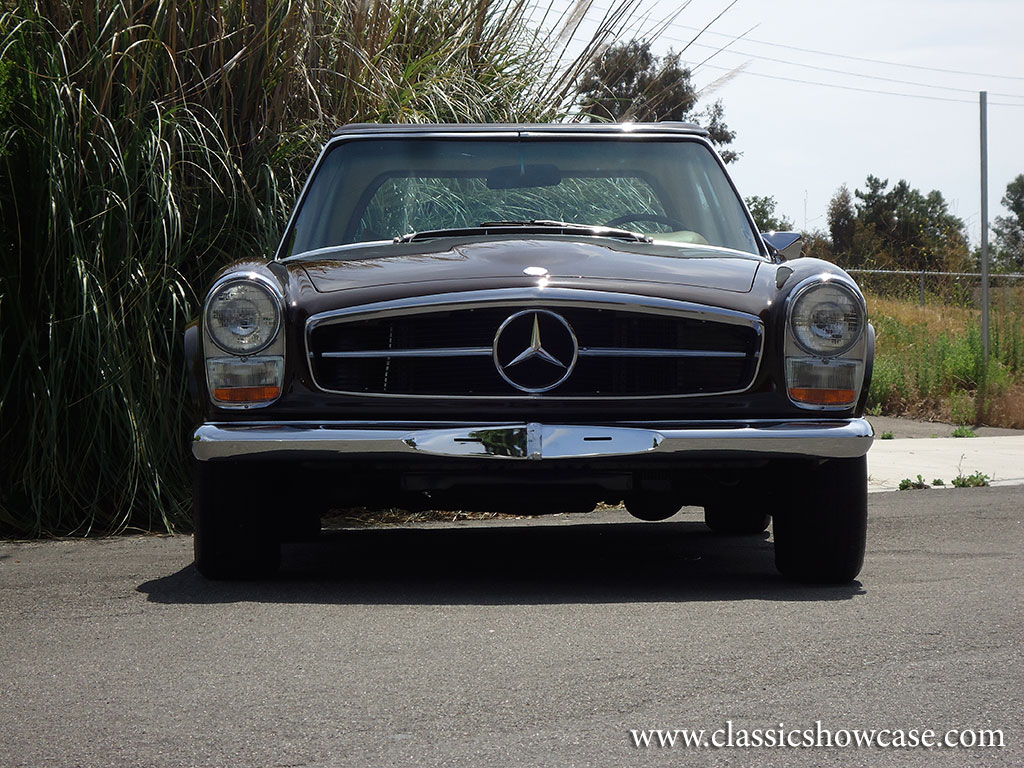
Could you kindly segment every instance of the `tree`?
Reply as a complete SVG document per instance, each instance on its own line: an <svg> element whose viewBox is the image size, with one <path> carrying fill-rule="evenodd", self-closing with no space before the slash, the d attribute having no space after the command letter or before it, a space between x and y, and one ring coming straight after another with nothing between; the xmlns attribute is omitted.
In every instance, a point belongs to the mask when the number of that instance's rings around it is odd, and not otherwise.
<svg viewBox="0 0 1024 768"><path fill-rule="evenodd" d="M963 221L949 212L948 205L940 192L936 190L923 194L903 179L888 189L888 181L869 174L863 190L855 189L857 220L855 224L851 251L852 261L869 261L879 266L890 266L904 269L958 271L968 267L967 238Z"/></svg>
<svg viewBox="0 0 1024 768"><path fill-rule="evenodd" d="M847 186L843 184L837 191L830 201L827 215L830 235L832 240L833 253L837 256L849 254L853 246L857 215L853 203L852 196Z"/></svg>
<svg viewBox="0 0 1024 768"><path fill-rule="evenodd" d="M739 153L722 147L732 143L736 133L729 129L724 120L724 108L719 100L696 112L698 95L691 81L691 72L681 61L681 55L670 50L663 58L652 54L648 40L632 40L610 46L598 55L582 77L577 87L577 101L583 114L592 122L631 121L645 122L666 121L690 121L699 123L709 131L711 141L717 146L724 161L728 163L738 159Z"/></svg>
<svg viewBox="0 0 1024 768"><path fill-rule="evenodd" d="M717 100L695 115L690 118L709 131L709 138L716 147L724 162L728 164L737 160L741 153L731 149L726 149L725 145L731 144L736 135L735 131L730 130L724 121L724 109L721 100Z"/></svg>
<svg viewBox="0 0 1024 768"><path fill-rule="evenodd" d="M992 228L995 234L996 260L997 267L1017 271L1024 269L1024 174L1020 174L1007 185L1006 192L1000 202L1010 212L1010 216L996 218Z"/></svg>
<svg viewBox="0 0 1024 768"><path fill-rule="evenodd" d="M821 230L815 230L808 232L802 232L801 253L803 257L816 258L828 261L835 261L835 257L833 253L831 240L827 233Z"/></svg>
<svg viewBox="0 0 1024 768"><path fill-rule="evenodd" d="M760 196L754 195L744 199L759 230L763 232L776 231L793 231L794 223L780 215L776 215L777 202L773 196Z"/></svg>

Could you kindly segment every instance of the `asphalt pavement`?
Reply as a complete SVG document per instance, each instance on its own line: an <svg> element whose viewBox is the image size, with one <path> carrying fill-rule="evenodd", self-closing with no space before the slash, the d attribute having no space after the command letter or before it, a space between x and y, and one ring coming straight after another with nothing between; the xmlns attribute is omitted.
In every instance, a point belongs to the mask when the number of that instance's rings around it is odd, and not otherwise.
<svg viewBox="0 0 1024 768"><path fill-rule="evenodd" d="M1024 486L872 494L866 567L855 585L825 588L788 583L774 573L769 535L734 538L711 535L692 508L663 523L638 523L616 509L590 515L335 531L317 543L287 546L281 578L257 583L205 582L191 566L191 538L184 536L0 544L0 766L359 766L776 766L1024 766L1024 522ZM888 731L999 731L1003 748L636 747L632 731L687 729L734 732L812 730L878 729Z"/></svg>

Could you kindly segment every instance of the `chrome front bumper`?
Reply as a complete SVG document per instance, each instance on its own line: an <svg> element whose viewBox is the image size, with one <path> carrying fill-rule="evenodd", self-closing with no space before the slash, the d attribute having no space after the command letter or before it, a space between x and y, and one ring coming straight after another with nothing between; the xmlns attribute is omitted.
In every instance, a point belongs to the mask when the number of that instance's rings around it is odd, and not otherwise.
<svg viewBox="0 0 1024 768"><path fill-rule="evenodd" d="M540 424L536 423L440 426L428 423L405 425L294 422L286 423L208 423L198 428L193 435L192 452L198 460L240 458L274 454L283 458L378 457L436 456L498 460L557 460L650 455L693 459L719 455L773 457L851 458L866 455L873 439L873 429L865 419L814 420L723 422L696 422L664 428Z"/></svg>

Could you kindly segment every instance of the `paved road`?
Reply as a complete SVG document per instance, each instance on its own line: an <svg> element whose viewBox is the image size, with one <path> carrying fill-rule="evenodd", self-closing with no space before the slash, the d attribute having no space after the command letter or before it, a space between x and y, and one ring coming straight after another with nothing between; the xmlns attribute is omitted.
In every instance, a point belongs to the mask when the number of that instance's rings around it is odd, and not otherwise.
<svg viewBox="0 0 1024 768"><path fill-rule="evenodd" d="M0 765L7 766L670 766L676 765L993 766L1024 764L1024 522L1024 487L872 494L869 556L859 584L839 589L796 586L774 576L769 539L718 539L704 530L693 510L662 524L639 524L616 512L530 524L510 523L343 532L323 543L288 548L283 579L269 584L212 584L199 579L190 564L190 539L133 537L107 541L0 544ZM1005 749L733 749L635 748L630 728L722 728L731 719L734 729L771 728L888 729L998 728L1004 731Z"/></svg>

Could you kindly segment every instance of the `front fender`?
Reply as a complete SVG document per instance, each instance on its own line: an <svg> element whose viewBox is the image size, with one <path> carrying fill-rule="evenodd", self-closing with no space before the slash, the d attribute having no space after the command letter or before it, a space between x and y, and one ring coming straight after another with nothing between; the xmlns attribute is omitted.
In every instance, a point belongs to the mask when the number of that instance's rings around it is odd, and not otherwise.
<svg viewBox="0 0 1024 768"><path fill-rule="evenodd" d="M873 367L875 356L875 344L876 334L873 325L869 322L867 326L867 347L865 363L865 370L863 387L861 395L856 407L855 414L860 417L865 411L868 399L873 372Z"/></svg>
<svg viewBox="0 0 1024 768"><path fill-rule="evenodd" d="M203 367L199 319L191 322L186 328L184 334L184 350L189 394L192 405L198 410L203 406L204 388L201 382Z"/></svg>

